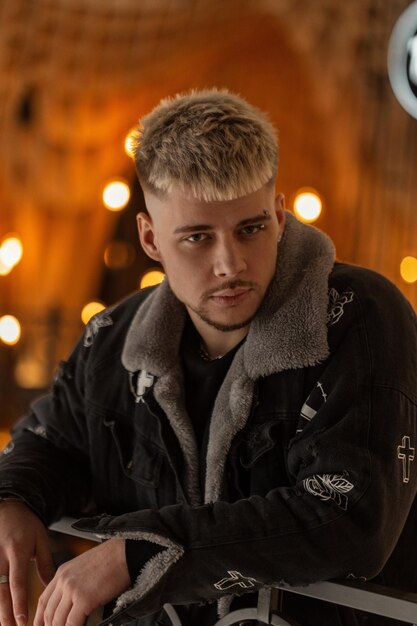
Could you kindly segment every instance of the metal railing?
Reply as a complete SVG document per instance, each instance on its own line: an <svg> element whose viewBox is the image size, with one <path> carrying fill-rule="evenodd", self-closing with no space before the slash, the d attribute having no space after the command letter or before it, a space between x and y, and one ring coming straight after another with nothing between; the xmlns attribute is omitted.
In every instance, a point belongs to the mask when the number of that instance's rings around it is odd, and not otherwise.
<svg viewBox="0 0 417 626"><path fill-rule="evenodd" d="M376 615L398 620L412 626L417 626L417 594L397 590L366 582L345 580L341 581L327 581L299 587L278 586L262 590L258 593L258 604L256 608L240 609L230 613L216 622L213 626L230 626L252 620L260 625L279 626L304 626L280 615L274 607L279 605L280 595L285 592L298 594L350 608L364 611ZM75 520L71 518L65 517L50 526L51 530L64 534L99 542L100 540L92 534L76 530L71 525ZM165 610L170 619L173 626L183 626L174 608L170 605L164 605Z"/></svg>

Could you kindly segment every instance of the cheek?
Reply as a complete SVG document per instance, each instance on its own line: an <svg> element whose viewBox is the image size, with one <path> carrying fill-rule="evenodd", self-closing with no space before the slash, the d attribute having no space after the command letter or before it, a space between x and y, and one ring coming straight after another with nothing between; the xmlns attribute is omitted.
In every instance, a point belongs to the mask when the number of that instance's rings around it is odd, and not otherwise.
<svg viewBox="0 0 417 626"><path fill-rule="evenodd" d="M204 284L202 263L197 262L195 258L190 258L186 255L181 255L176 252L167 251L163 257L162 264L172 289L177 293L181 292L184 294L194 292L199 285Z"/></svg>

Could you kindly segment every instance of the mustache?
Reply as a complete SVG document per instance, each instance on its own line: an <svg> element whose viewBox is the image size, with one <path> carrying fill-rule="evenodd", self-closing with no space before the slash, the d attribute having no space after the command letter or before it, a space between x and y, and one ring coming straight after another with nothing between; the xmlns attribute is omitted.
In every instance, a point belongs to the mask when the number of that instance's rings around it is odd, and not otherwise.
<svg viewBox="0 0 417 626"><path fill-rule="evenodd" d="M234 280L230 280L219 285L215 288L213 288L204 292L202 298L207 299L213 295L221 291L229 289L244 288L255 288L257 287L256 283L249 281L245 281L236 279Z"/></svg>

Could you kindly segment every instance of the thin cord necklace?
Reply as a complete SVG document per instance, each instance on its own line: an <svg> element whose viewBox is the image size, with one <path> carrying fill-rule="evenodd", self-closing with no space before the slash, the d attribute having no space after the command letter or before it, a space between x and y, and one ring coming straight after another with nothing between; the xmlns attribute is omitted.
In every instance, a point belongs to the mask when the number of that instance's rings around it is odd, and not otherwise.
<svg viewBox="0 0 417 626"><path fill-rule="evenodd" d="M199 349L199 355L204 361L209 362L220 359L224 356L224 354L217 356L213 357L210 355L205 347L202 342L200 342Z"/></svg>

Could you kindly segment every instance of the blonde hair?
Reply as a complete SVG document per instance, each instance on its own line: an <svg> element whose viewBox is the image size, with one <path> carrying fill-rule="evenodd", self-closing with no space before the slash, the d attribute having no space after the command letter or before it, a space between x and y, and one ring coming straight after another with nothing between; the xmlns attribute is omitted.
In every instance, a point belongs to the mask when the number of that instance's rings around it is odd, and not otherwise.
<svg viewBox="0 0 417 626"><path fill-rule="evenodd" d="M195 198L205 201L221 201L241 197L257 190L266 184L275 182L278 160L278 148L275 130L264 114L241 98L225 90L212 89L179 94L162 100L156 108L143 118L137 131L134 149L135 163L139 179L144 189L156 193L168 193L174 186L191 193Z"/></svg>

